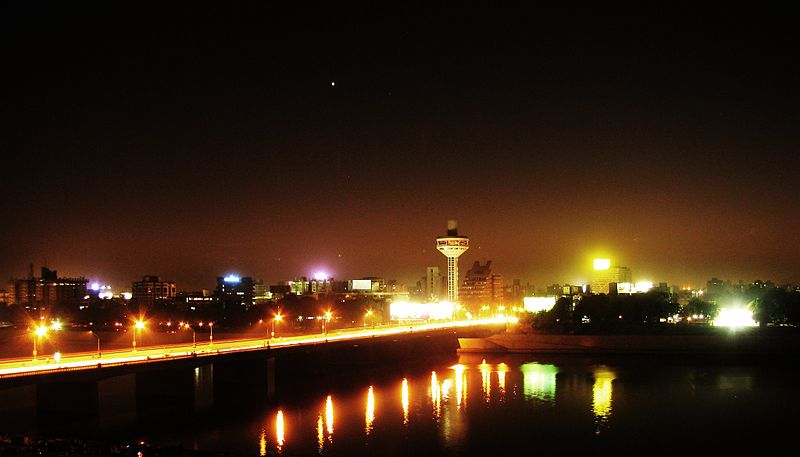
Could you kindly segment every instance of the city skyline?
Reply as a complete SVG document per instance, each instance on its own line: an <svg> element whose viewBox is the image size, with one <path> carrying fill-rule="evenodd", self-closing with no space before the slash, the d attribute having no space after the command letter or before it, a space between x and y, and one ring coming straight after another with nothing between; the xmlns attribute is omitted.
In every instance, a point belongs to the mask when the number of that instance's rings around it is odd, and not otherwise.
<svg viewBox="0 0 800 457"><path fill-rule="evenodd" d="M45 267L58 274L58 278L84 278L90 288L96 285L100 287L110 286L115 293L130 292L130 285L152 275L163 281L175 283L179 292L195 292L203 290L213 290L221 277L246 277L256 281L261 281L266 285L276 285L304 279L308 281L316 280L349 281L368 278L379 278L389 281L396 281L410 292L414 289L416 283L425 279L424 268L422 274L405 280L392 275L381 275L367 274L342 276L331 270L323 267L292 275L278 278L266 278L257 273L235 270L221 272L198 286L185 286L182 282L168 275L153 273L147 273L134 276L129 280L113 281L102 275L91 276L78 272L64 273L54 266L28 264L28 272L8 279L21 280L31 276L38 279L40 267ZM656 285L663 283L681 288L690 288L696 290L704 290L709 282L752 285L757 282L774 284L777 288L789 285L799 287L798 283L777 281L770 277L733 278L714 275L692 282L674 282L652 277L633 274L630 283L651 282ZM492 268L492 272L500 276L506 287L511 287L513 281L520 280L521 287L532 286L539 293L543 293L548 287L555 285L590 286L594 279L591 267L585 274L572 276L588 278L573 281L565 280L547 280L536 283L528 279L508 276L501 270ZM440 272L442 283L446 283L446 266ZM493 264L491 259L475 259L475 263L483 261ZM463 286L464 278L460 276L459 287ZM439 265L430 265L425 268L433 267L442 267ZM626 265L616 265L627 269Z"/></svg>
<svg viewBox="0 0 800 457"><path fill-rule="evenodd" d="M6 217L0 240L0 273L7 279L27 276L29 263L123 287L149 273L170 279L186 290L213 287L214 278L233 272L273 282L326 270L337 279L379 276L413 285L430 265L445 266L434 239L445 234L446 221L455 218L472 245L461 261L489 260L508 281L517 278L541 288L553 283L589 283L593 257L607 257L631 269L634 278L698 287L711 278L800 284L800 246L798 190L796 59L791 58L797 33L784 12L729 8L723 11L662 6L658 10L564 9L449 10L393 8L390 13L341 7L279 11L262 5L162 7L3 5L2 40L9 72L3 107L7 160L1 209Z"/></svg>

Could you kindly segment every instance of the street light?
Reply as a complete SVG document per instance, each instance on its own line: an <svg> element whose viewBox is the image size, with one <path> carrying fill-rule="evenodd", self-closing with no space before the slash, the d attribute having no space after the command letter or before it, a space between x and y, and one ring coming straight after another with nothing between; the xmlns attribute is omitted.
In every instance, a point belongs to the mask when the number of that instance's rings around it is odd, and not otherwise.
<svg viewBox="0 0 800 457"><path fill-rule="evenodd" d="M324 316L323 323L323 332L326 336L328 332L329 321L330 322L332 315L331 311L327 311Z"/></svg>
<svg viewBox="0 0 800 457"><path fill-rule="evenodd" d="M274 316L272 320L272 324L271 337L269 338L274 338L275 334L275 325L276 321L279 322L282 320L282 315L280 314L278 314Z"/></svg>
<svg viewBox="0 0 800 457"><path fill-rule="evenodd" d="M51 330L55 332L61 331L63 329L63 325L60 321L56 320L51 322L50 329ZM59 359L60 357L60 351L59 354ZM55 348L58 349L58 347Z"/></svg>
<svg viewBox="0 0 800 457"><path fill-rule="evenodd" d="M47 331L47 327L42 325L35 327L33 339L34 346L33 347L33 360L36 361L38 353L37 347L37 343L40 338L46 335Z"/></svg>
<svg viewBox="0 0 800 457"><path fill-rule="evenodd" d="M143 321L140 320L135 323L133 331L133 351L136 351L137 342L136 341L136 337L137 331L144 328L145 326Z"/></svg>
<svg viewBox="0 0 800 457"><path fill-rule="evenodd" d="M192 331L193 337L193 348L196 348L196 333L193 327L192 327L187 323L185 323L183 324L184 328L189 329Z"/></svg>
<svg viewBox="0 0 800 457"><path fill-rule="evenodd" d="M89 333L96 337L97 341L97 357L100 358L101 358L100 339L99 335L97 335L94 331L90 330L89 329Z"/></svg>
<svg viewBox="0 0 800 457"><path fill-rule="evenodd" d="M210 346L213 345L213 322L209 322L210 333L210 337L209 342L210 340Z"/></svg>
<svg viewBox="0 0 800 457"><path fill-rule="evenodd" d="M364 327L368 326L367 325L367 320L371 315L372 317L373 312L372 310L368 310L365 314L364 319Z"/></svg>

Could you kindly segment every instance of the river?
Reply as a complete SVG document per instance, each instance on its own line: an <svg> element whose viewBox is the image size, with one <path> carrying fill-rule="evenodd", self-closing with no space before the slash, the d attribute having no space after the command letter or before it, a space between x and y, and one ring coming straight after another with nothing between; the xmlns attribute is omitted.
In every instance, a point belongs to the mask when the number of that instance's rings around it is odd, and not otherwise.
<svg viewBox="0 0 800 457"><path fill-rule="evenodd" d="M355 369L295 380L280 379L273 399L244 406L221 404L217 398L209 409L190 414L166 413L146 418L135 417L111 427L100 426L83 429L82 438L107 443L124 443L183 452L175 455L399 456L592 455L707 453L774 453L793 440L800 404L796 391L797 367L787 362L753 360L723 361L708 357L686 359L682 357L594 356L475 355L448 356L365 369ZM42 435L42 431L22 429L6 417L0 423L0 433ZM58 427L50 428L46 434L58 437Z"/></svg>

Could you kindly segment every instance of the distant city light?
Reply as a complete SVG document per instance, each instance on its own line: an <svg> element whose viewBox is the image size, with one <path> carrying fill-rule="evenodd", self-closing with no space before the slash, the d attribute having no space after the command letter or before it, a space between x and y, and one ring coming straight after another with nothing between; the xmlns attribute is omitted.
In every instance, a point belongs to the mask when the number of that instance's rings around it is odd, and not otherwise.
<svg viewBox="0 0 800 457"><path fill-rule="evenodd" d="M95 291L99 291L100 289L100 284L96 282L91 284L91 290Z"/></svg>
<svg viewBox="0 0 800 457"><path fill-rule="evenodd" d="M599 259L594 259L593 264L595 270L606 270L610 268L610 259L598 258Z"/></svg>
<svg viewBox="0 0 800 457"><path fill-rule="evenodd" d="M315 280L320 281L326 281L328 278L329 277L327 273L323 272L319 271L321 272L316 272L313 277L314 277Z"/></svg>
<svg viewBox="0 0 800 457"><path fill-rule="evenodd" d="M130 300L132 297L132 293L130 292L123 292L122 295L123 299L128 300Z"/></svg>
<svg viewBox="0 0 800 457"><path fill-rule="evenodd" d="M548 311L552 309L556 302L557 298L556 296L546 296L542 297L523 297L523 306L526 312L535 312Z"/></svg>
<svg viewBox="0 0 800 457"><path fill-rule="evenodd" d="M368 291L372 290L372 281L368 279L361 279L357 280L351 280L351 290L355 291L359 290L363 290Z"/></svg>
<svg viewBox="0 0 800 457"><path fill-rule="evenodd" d="M239 276L232 274L229 275L224 277L223 281L227 283L239 283L241 279L240 278Z"/></svg>
<svg viewBox="0 0 800 457"><path fill-rule="evenodd" d="M738 327L751 327L759 325L752 319L752 313L746 309L742 308L735 308L731 309L725 308L721 308L717 317L714 322L714 326L735 328Z"/></svg>
<svg viewBox="0 0 800 457"><path fill-rule="evenodd" d="M394 320L419 319L423 320L432 319L450 319L453 314L454 307L453 303L445 301L437 303L416 303L404 301L397 301L390 304L390 318Z"/></svg>

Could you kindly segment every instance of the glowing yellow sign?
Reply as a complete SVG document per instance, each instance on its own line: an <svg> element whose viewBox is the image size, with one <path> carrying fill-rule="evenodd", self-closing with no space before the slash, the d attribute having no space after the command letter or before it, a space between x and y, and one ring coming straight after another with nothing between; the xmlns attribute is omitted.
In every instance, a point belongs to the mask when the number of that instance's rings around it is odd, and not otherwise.
<svg viewBox="0 0 800 457"><path fill-rule="evenodd" d="M593 264L595 270L606 270L610 268L610 259L598 258L599 259L594 259Z"/></svg>

